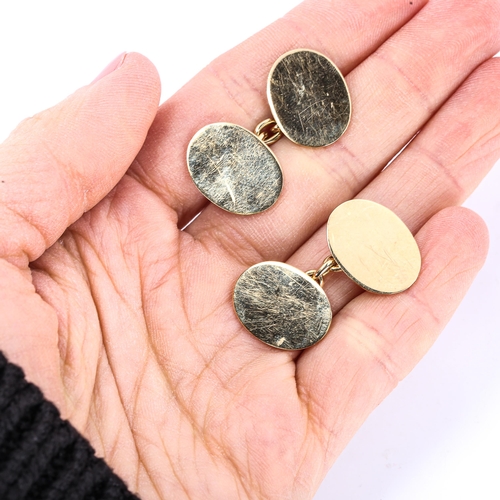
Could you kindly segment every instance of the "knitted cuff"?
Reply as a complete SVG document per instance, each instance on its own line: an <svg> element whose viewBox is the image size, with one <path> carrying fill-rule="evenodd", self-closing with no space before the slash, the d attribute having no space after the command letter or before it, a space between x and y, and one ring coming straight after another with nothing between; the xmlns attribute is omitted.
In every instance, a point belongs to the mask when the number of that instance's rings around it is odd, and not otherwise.
<svg viewBox="0 0 500 500"><path fill-rule="evenodd" d="M26 381L22 369L8 362L0 351L0 498L4 500L39 499L63 499L67 500L86 499L139 499L134 494L130 493L122 480L114 474L104 460L96 457L93 448L72 426L68 421L62 420L56 407L44 398L38 387Z"/></svg>

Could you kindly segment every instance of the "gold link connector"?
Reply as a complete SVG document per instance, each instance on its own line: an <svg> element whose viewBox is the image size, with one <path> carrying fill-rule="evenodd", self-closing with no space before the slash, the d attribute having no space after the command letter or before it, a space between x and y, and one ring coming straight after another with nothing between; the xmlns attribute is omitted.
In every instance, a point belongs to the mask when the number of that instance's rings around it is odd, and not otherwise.
<svg viewBox="0 0 500 500"><path fill-rule="evenodd" d="M275 120L271 119L267 119L256 126L255 130L255 135L264 143L269 146L273 144L279 140L283 135Z"/></svg>
<svg viewBox="0 0 500 500"><path fill-rule="evenodd" d="M314 280L322 287L324 283L324 277L331 272L337 272L342 271L340 266L332 256L327 256L318 270L311 270L306 273L309 276Z"/></svg>

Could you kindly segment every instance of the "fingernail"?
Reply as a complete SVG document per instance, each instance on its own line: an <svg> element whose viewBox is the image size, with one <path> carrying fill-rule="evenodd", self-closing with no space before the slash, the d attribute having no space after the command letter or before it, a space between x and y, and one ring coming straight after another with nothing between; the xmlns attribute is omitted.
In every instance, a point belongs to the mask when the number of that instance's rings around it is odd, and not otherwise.
<svg viewBox="0 0 500 500"><path fill-rule="evenodd" d="M107 65L102 71L91 83L94 83L100 80L114 71L120 67L123 63L127 54L126 52L123 52Z"/></svg>

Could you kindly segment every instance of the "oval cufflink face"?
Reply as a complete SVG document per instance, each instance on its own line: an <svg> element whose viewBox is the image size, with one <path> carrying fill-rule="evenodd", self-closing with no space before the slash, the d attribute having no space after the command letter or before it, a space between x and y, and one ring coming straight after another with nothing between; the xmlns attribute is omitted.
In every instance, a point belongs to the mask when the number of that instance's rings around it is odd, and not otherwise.
<svg viewBox="0 0 500 500"><path fill-rule="evenodd" d="M332 318L332 312L327 296L318 284L306 274L286 264L277 262L263 262L250 267L241 275L236 284L233 297L235 310L242 324L257 338L268 345L282 349L291 350L305 349L315 344L325 336L329 329Z"/></svg>
<svg viewBox="0 0 500 500"><path fill-rule="evenodd" d="M327 146L340 138L345 131L350 121L351 113L351 101L345 80L335 64L322 54L310 50L300 49L286 53L278 59L270 71L267 89L269 102L273 116L282 132L292 141L301 145L315 147Z"/></svg>
<svg viewBox="0 0 500 500"><path fill-rule="evenodd" d="M332 212L328 221L327 230L328 243L333 257L348 276L367 291L384 294L392 294L404 291L416 281L421 267L421 255L416 242L411 232L399 217L386 207L371 201L357 199L343 203Z"/></svg>
<svg viewBox="0 0 500 500"><path fill-rule="evenodd" d="M276 202L282 189L283 179L281 168L276 158L269 148L253 134L242 127L227 123L214 123L206 126L196 133L188 145L187 160L189 173L199 190L213 203L223 209L236 214L249 215L261 212L269 208Z"/></svg>

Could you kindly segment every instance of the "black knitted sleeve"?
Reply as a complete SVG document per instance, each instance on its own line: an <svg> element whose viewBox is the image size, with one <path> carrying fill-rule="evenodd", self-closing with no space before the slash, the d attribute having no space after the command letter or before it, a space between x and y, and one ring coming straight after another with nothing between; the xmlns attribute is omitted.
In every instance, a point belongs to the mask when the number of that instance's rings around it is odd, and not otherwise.
<svg viewBox="0 0 500 500"><path fill-rule="evenodd" d="M19 367L8 362L0 351L0 499L5 500L40 499L54 500L99 499L137 499L138 497L129 492L123 481L117 477L102 459L96 457L94 451L90 445L72 426L69 422L62 420L56 407L45 399L38 387L26 381L23 372Z"/></svg>

